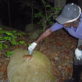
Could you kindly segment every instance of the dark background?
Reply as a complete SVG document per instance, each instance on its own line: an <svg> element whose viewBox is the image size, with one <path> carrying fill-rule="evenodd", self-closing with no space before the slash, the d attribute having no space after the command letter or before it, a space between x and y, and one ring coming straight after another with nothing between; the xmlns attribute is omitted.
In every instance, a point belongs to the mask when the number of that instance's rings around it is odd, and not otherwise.
<svg viewBox="0 0 82 82"><path fill-rule="evenodd" d="M40 0L0 0L0 25L5 25L6 26L15 28L24 30L25 26L30 23L32 22L32 4L34 7L35 11L39 10L43 10L43 5ZM81 3L79 3L79 0L66 0L66 4L69 3L73 2L74 3L79 4L77 5L81 5ZM53 0L48 0L48 1L52 6L53 4Z"/></svg>

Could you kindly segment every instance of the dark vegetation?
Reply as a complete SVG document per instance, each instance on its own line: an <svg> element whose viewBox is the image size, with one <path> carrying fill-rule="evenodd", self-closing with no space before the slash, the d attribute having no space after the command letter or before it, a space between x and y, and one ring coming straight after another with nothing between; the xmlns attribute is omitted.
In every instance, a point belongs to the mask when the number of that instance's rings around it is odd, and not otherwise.
<svg viewBox="0 0 82 82"><path fill-rule="evenodd" d="M5 82L8 78L7 77L7 67L9 60L10 56L12 55L12 51L13 49L21 47L22 48L27 49L27 46L32 42L46 29L50 26L51 26L51 24L55 22L55 18L59 15L58 14L61 10L61 8L54 8L53 0L46 0L43 2L45 0L40 1L41 0L0 0L0 80L4 80ZM71 76L72 71L73 55L73 50L75 49L77 40L72 37L70 37L63 29L58 31L57 32L52 34L51 36L47 38L38 45L36 49L37 50L45 54L49 58L52 63L53 69L54 77L56 77L57 82L63 82L64 79L72 77ZM67 0L66 4L67 3L74 2L74 3L79 4L78 1L80 0Z"/></svg>

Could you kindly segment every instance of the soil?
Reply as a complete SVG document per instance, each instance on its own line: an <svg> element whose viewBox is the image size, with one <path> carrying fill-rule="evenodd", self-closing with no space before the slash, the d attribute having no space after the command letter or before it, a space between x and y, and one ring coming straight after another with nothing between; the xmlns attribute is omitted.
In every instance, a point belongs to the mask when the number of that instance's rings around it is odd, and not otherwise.
<svg viewBox="0 0 82 82"><path fill-rule="evenodd" d="M76 39L72 37L62 29L63 30L59 30L51 34L51 35L41 42L40 42L36 48L36 50L40 51L41 52L49 58L52 64L52 68L54 76L55 78L56 76L56 82L64 82L65 79L67 79L71 78L72 73L73 57L74 50L76 47L77 43L77 39ZM1 54L0 55L0 82L8 82L7 72L7 68L9 61L10 58L8 57L6 57ZM27 43L30 43L34 41L35 40L31 40L30 42L29 38L25 37L25 40L29 42ZM24 48L23 46L20 47ZM25 49L27 48L26 46Z"/></svg>

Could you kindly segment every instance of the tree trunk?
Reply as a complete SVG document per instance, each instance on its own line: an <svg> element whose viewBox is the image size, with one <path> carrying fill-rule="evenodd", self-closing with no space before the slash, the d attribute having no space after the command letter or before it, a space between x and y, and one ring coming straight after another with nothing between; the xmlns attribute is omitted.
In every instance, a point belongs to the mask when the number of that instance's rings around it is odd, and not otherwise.
<svg viewBox="0 0 82 82"><path fill-rule="evenodd" d="M81 8L82 10L82 0L78 0L78 4Z"/></svg>
<svg viewBox="0 0 82 82"><path fill-rule="evenodd" d="M63 8L66 2L66 0L54 0L54 7L61 8Z"/></svg>
<svg viewBox="0 0 82 82"><path fill-rule="evenodd" d="M57 18L58 15L60 11L60 9L62 9L66 3L66 0L54 0L54 8L57 10L54 11L55 15L54 14L53 19Z"/></svg>

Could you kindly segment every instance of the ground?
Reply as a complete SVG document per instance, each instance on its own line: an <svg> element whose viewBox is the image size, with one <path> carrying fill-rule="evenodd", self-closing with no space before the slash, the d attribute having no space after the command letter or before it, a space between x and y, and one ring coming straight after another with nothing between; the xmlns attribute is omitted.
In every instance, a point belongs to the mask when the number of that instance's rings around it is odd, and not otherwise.
<svg viewBox="0 0 82 82"><path fill-rule="evenodd" d="M64 82L64 79L67 79L71 77L72 73L73 56L74 49L76 48L77 43L77 39L76 39L72 37L68 34L64 31L66 30L61 29L63 30L59 30L53 33L48 37L46 39L39 43L36 49L37 50L41 52L49 58L52 64L52 68L54 76L55 78L56 76L56 82ZM8 78L7 77L7 66L9 62L9 58L4 56L0 55L0 81L1 82L1 80L3 80L2 82L7 82ZM27 36L25 40L29 42L30 43L34 40L31 40L31 42L29 38L28 40Z"/></svg>

